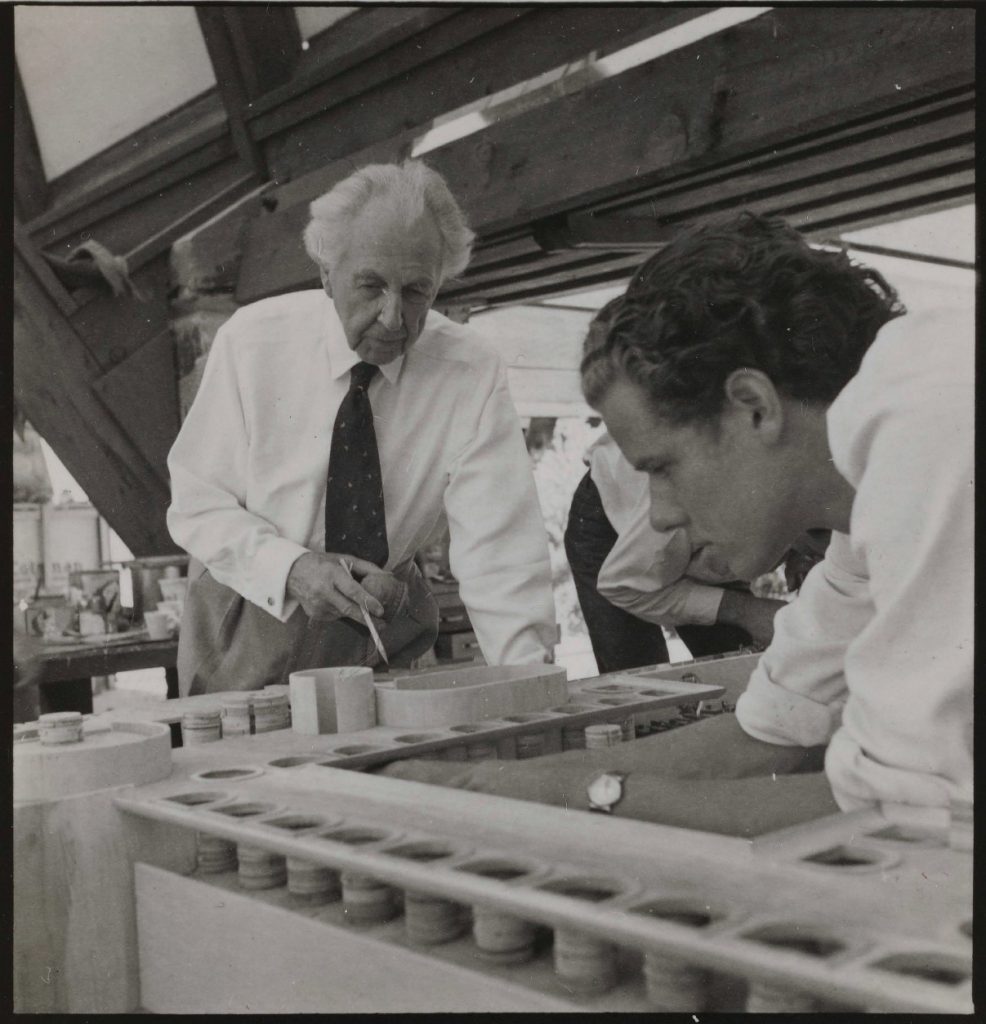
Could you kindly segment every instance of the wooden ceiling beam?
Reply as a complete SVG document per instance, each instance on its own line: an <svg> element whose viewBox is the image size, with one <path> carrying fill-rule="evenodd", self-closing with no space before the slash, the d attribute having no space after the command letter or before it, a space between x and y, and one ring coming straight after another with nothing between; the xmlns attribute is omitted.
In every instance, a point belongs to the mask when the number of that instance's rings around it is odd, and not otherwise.
<svg viewBox="0 0 986 1024"><path fill-rule="evenodd" d="M314 84L311 90L285 99L267 113L261 104L251 125L256 137L269 140L267 148L273 178L285 182L282 206L293 202L290 182L337 159L356 154L377 141L395 139L415 128L420 135L433 119L572 62L603 46L615 47L642 32L657 32L669 24L701 15L706 8L666 9L661 6L597 8L593 5L544 5L536 7L473 7L448 18L366 62Z"/></svg>
<svg viewBox="0 0 986 1024"><path fill-rule="evenodd" d="M256 98L262 76L259 62L261 57L250 44L255 40L246 27L252 27L256 18L249 18L244 25L245 16L254 15L258 12L218 5L201 5L194 8L215 76L218 90L226 111L228 127L236 150L241 160L262 180L266 180L268 172L261 148L252 136L246 121L246 114L251 100ZM272 46L271 51L276 62L277 50ZM282 12L278 11L275 21L280 22ZM295 15L290 10L286 13L293 20Z"/></svg>
<svg viewBox="0 0 986 1024"><path fill-rule="evenodd" d="M468 304L478 307L522 301L543 295L575 290L629 276L646 256L646 252L578 252L570 252L565 260L555 253L551 260L530 268L526 272L453 284L442 291L440 300L453 304Z"/></svg>
<svg viewBox="0 0 986 1024"><path fill-rule="evenodd" d="M890 190L919 171L931 177L915 181L914 202L925 202L929 181L968 157L972 111L967 98L976 78L971 10L842 8L834 19L830 9L783 8L430 152L426 159L446 177L481 236L516 231L553 215L607 210L674 223L751 203L796 206L799 195L827 207L830 193L849 186ZM309 201L365 159L392 159L406 143L406 135L353 154L271 193L282 200L277 210L251 224L237 291L238 302L299 288L314 280L300 241ZM497 260L492 246L483 259ZM868 210L880 204L870 195Z"/></svg>
<svg viewBox="0 0 986 1024"><path fill-rule="evenodd" d="M904 161L956 149L967 149L974 140L975 122L975 98L972 90L962 90L889 111L880 116L857 120L851 128L843 126L805 138L795 137L783 144L668 177L662 182L630 192L614 200L594 204L593 210L597 215L621 213L635 217L648 208L653 216L673 214L677 203L700 207L732 192L769 191L792 180L833 179L848 171L884 166L890 170Z"/></svg>
<svg viewBox="0 0 986 1024"><path fill-rule="evenodd" d="M14 270L14 393L18 406L52 446L70 473L80 482L102 515L136 555L167 553L177 550L166 529L165 512L170 499L165 467L154 468L129 434L119 424L93 388L102 371L62 309L52 299L25 242L15 233ZM148 384L159 388L160 380Z"/></svg>
<svg viewBox="0 0 986 1024"><path fill-rule="evenodd" d="M14 156L13 179L14 202L19 217L23 222L43 213L48 203L48 187L32 117L17 64L14 60L13 100Z"/></svg>

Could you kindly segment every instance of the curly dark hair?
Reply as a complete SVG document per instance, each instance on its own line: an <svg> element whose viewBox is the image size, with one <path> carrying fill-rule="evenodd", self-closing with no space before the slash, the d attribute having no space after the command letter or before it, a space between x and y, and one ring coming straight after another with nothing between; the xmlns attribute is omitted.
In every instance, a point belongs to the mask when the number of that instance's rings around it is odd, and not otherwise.
<svg viewBox="0 0 986 1024"><path fill-rule="evenodd" d="M645 388L663 417L675 423L714 420L722 410L725 379L738 367L756 368L767 374L781 394L796 399L829 404L855 373L881 326L905 312L895 291L877 271L852 262L844 252L812 249L800 233L780 219L745 212L719 223L706 224L686 231L640 266L623 295L601 308L586 339L581 369L584 395L596 407L618 373Z"/></svg>

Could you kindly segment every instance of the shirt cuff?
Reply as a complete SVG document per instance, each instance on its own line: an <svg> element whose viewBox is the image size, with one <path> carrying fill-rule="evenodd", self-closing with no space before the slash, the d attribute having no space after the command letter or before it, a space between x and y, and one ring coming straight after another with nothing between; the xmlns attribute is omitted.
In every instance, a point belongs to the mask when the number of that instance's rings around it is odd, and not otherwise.
<svg viewBox="0 0 986 1024"><path fill-rule="evenodd" d="M282 537L275 537L267 540L256 552L250 574L253 582L250 593L244 593L245 597L282 622L286 622L298 606L297 600L286 595L286 581L292 565L302 555L308 553L308 548Z"/></svg>
<svg viewBox="0 0 986 1024"><path fill-rule="evenodd" d="M776 745L810 747L827 744L841 723L841 716L844 700L825 705L770 681L759 667L754 673L746 690L737 701L736 717L743 730L753 738Z"/></svg>

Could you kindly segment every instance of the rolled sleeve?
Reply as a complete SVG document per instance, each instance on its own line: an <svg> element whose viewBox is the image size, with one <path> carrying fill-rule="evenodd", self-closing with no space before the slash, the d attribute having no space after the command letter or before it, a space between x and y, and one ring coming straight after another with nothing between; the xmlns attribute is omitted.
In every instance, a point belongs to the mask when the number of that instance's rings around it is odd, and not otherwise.
<svg viewBox="0 0 986 1024"><path fill-rule="evenodd" d="M847 695L845 657L848 646L873 614L866 578L852 552L845 534L835 533L824 560L807 576L798 597L775 615L773 639L752 674L747 689L737 702L736 714L741 727L754 738L779 745L812 746L827 744L839 727Z"/></svg>
<svg viewBox="0 0 986 1024"><path fill-rule="evenodd" d="M715 623L722 598L722 589L687 577L693 553L687 531L683 529L656 531L650 524L650 496L646 488L639 488L635 478L628 481L640 492L635 494L629 514L619 515L613 499L623 482L625 490L628 482L611 474L600 473L604 466L593 467L600 476L600 496L607 515L618 531L617 539L599 571L597 579L597 591L612 604L645 621L666 626L685 624L711 625ZM616 469L641 476L619 462Z"/></svg>
<svg viewBox="0 0 986 1024"><path fill-rule="evenodd" d="M522 430L507 389L505 372L497 359L486 385L487 395L467 433L471 438L453 461L444 498L450 533L449 565L459 582L461 597L469 613L481 649L489 665L551 661L557 636L547 539Z"/></svg>

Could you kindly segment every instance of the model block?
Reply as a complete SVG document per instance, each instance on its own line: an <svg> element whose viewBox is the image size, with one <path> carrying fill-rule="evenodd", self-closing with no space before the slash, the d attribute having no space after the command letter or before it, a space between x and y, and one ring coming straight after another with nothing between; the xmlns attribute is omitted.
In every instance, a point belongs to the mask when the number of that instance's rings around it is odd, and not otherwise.
<svg viewBox="0 0 986 1024"><path fill-rule="evenodd" d="M398 900L380 917L356 916L345 885L319 908L299 901L283 886L255 894L238 883L235 873L168 880L162 872L140 872L141 974L155 1011L176 1013L226 1008L230 989L205 980L198 997L169 983L183 964L208 962L222 922L233 907L245 932L246 898L257 900L255 915L290 945L298 940L325 959L326 979L346 965L334 999L315 969L311 989L275 979L286 1011L328 1006L400 1011L400 995L377 970L396 956L395 978L412 966L425 1007L464 1011L547 1008L557 999L573 1010L896 1010L900 1012L970 1012L972 857L947 845L947 829L931 823L904 824L870 811L836 815L755 842L626 820L309 765L206 790L182 779L119 795L118 806L129 814L198 830L359 879L383 893L405 891L403 921ZM269 961L267 944L238 943L236 976L249 992ZM504 938L524 954L497 960L483 955L491 914ZM422 933L418 903L441 910ZM471 907L472 935L451 924L467 919ZM554 931L553 951L537 936ZM187 903L192 919L175 909Z"/></svg>
<svg viewBox="0 0 986 1024"><path fill-rule="evenodd" d="M433 672L421 675L395 676L392 681L376 682L377 720L380 725L404 728L419 728L457 724L497 718L506 715L540 711L568 700L567 672L563 667L543 666L522 666L474 667Z"/></svg>

